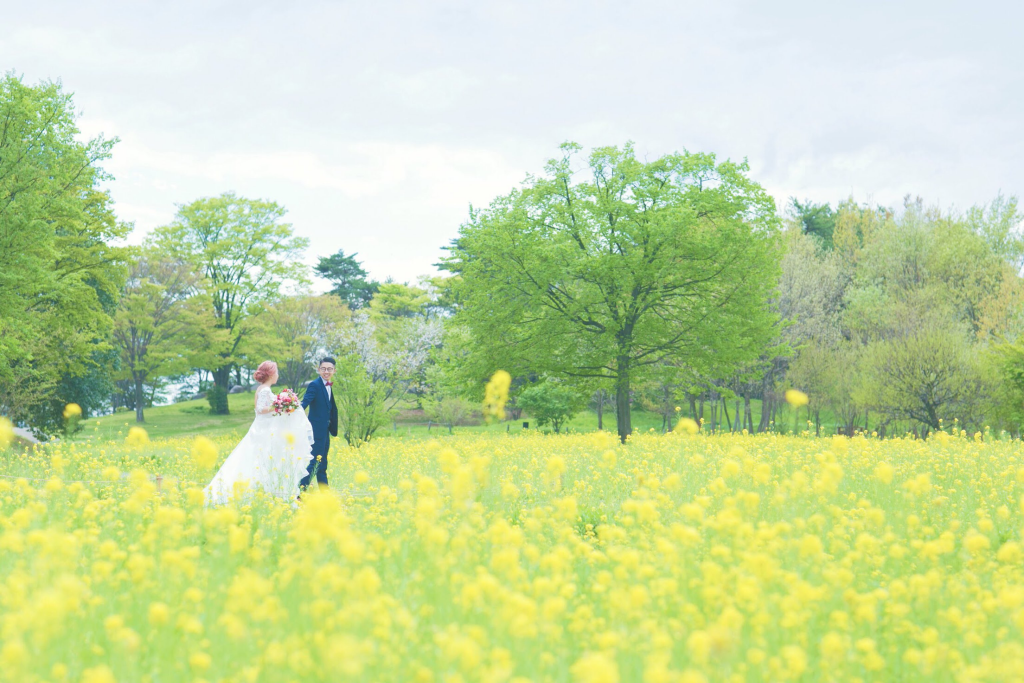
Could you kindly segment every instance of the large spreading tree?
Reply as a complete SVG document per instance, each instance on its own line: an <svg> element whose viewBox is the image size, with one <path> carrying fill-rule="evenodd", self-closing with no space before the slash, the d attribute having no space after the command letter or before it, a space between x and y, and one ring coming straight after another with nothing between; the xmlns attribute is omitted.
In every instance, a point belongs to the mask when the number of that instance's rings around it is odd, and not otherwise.
<svg viewBox="0 0 1024 683"><path fill-rule="evenodd" d="M282 220L287 211L275 202L242 198L231 192L216 197L204 198L179 207L175 221L154 231L150 244L173 260L190 264L202 278L202 290L208 296L215 328L210 349L206 349L204 364L214 377L212 408L215 413L226 414L231 371L236 364L242 343L252 328L251 319L264 310L264 303L278 299L286 283L305 280L305 268L299 260L308 243L307 239L294 236L292 226Z"/></svg>
<svg viewBox="0 0 1024 683"><path fill-rule="evenodd" d="M10 73L0 78L0 413L27 424L40 433L53 433L63 425L62 413L66 402L78 402L86 412L102 405L110 385L101 366L108 363L106 339L129 254L125 247L111 246L128 235L132 227L116 220L109 195L101 186L108 178L101 165L110 155L115 141L101 138L82 139L76 123L76 110L71 96L58 82L44 82L32 87Z"/></svg>
<svg viewBox="0 0 1024 683"><path fill-rule="evenodd" d="M748 176L746 163L718 162L712 154L671 154L649 162L637 158L631 145L595 149L577 174L578 145L565 144L562 157L547 164L545 177L529 178L522 188L494 200L488 209L472 211L444 265L461 276L458 322L470 329L487 370L505 368L514 374L532 371L588 381L609 379L615 388L618 435L624 441L631 432L630 392L635 383L667 360L677 367L724 372L756 359L773 339L777 317L769 300L779 277L779 227L772 198Z"/></svg>
<svg viewBox="0 0 1024 683"><path fill-rule="evenodd" d="M146 384L157 385L163 377L183 372L189 368L188 360L205 327L196 309L205 303L202 297L195 295L199 281L189 264L164 260L159 253L150 250L144 253L133 263L114 316L113 343L120 355L120 369L118 379L127 380L131 386L130 400L134 405L137 423L145 422Z"/></svg>

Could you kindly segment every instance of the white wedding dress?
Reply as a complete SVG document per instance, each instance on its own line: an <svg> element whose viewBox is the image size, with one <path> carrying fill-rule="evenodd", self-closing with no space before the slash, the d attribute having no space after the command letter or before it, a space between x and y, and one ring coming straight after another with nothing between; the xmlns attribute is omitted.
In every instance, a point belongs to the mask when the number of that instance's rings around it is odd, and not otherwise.
<svg viewBox="0 0 1024 683"><path fill-rule="evenodd" d="M312 458L311 447L314 441L312 427L301 407L290 414L274 415L272 408L276 396L267 386L257 390L254 422L245 436L232 452L204 491L207 505L222 505L234 500L245 503L258 490L286 501L294 501L299 494L299 482L307 473L307 466Z"/></svg>

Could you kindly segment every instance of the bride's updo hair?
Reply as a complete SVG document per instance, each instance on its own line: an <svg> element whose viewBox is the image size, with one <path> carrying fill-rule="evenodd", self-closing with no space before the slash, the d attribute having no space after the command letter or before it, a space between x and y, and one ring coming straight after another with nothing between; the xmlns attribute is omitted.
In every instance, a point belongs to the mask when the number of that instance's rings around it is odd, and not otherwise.
<svg viewBox="0 0 1024 683"><path fill-rule="evenodd" d="M257 382L262 383L271 378L277 370L277 364L273 361L267 360L260 364L254 373L253 377Z"/></svg>

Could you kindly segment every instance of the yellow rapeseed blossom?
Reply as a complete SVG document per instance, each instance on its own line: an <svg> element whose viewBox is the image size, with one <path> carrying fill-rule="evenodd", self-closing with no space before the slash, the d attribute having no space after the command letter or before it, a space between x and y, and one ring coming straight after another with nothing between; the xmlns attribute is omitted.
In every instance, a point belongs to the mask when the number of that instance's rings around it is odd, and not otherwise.
<svg viewBox="0 0 1024 683"><path fill-rule="evenodd" d="M997 560L1004 563L1013 564L1020 564L1024 556L1020 543L1013 541L1008 541L1000 547L997 553Z"/></svg>
<svg viewBox="0 0 1024 683"><path fill-rule="evenodd" d="M617 664L614 659L607 654L602 652L584 654L570 669L574 680L578 683L619 683L620 678Z"/></svg>
<svg viewBox="0 0 1024 683"><path fill-rule="evenodd" d="M148 619L151 625L158 627L167 624L170 620L170 609L164 602L154 602L150 604L148 611Z"/></svg>
<svg viewBox="0 0 1024 683"><path fill-rule="evenodd" d="M219 456L216 444L210 439L204 436L197 436L192 444L191 451L192 461L200 471L205 471L213 468L217 463Z"/></svg>
<svg viewBox="0 0 1024 683"><path fill-rule="evenodd" d="M691 435L696 434L699 430L699 426L696 421L688 417L683 417L678 422L674 429L675 433L683 433Z"/></svg>
<svg viewBox="0 0 1024 683"><path fill-rule="evenodd" d="M150 442L148 433L144 428L137 426L132 426L129 430L125 442L127 446L137 449L148 446Z"/></svg>
<svg viewBox="0 0 1024 683"><path fill-rule="evenodd" d="M9 447L14 438L14 431L12 422L4 417L0 416L0 449L5 449Z"/></svg>
<svg viewBox="0 0 1024 683"><path fill-rule="evenodd" d="M696 438L638 433L621 445L612 434L472 434L424 440L391 437L331 452L331 488L286 501L254 494L227 506L207 507L203 491L219 454L229 451L237 437L153 440L142 453L125 442L61 440L0 458L0 680L78 683L167 679L254 682L270 677L316 681L626 681L697 683L724 680L1011 681L1024 666L1024 448L985 433L983 440L948 433L943 439L710 434Z"/></svg>
<svg viewBox="0 0 1024 683"><path fill-rule="evenodd" d="M483 414L488 419L505 419L505 408L511 383L511 375L503 370L497 370L486 386L483 407Z"/></svg>
<svg viewBox="0 0 1024 683"><path fill-rule="evenodd" d="M892 465L883 462L878 464L874 469L874 475L877 480L886 485L888 485L892 483L895 471Z"/></svg>
<svg viewBox="0 0 1024 683"><path fill-rule="evenodd" d="M795 408L797 408L808 405L809 399L807 394L794 388L786 391L785 394L785 399L789 404Z"/></svg>
<svg viewBox="0 0 1024 683"><path fill-rule="evenodd" d="M195 652L189 658L189 664L192 670L198 672L203 672L210 668L212 663L212 659L210 655L204 652Z"/></svg>
<svg viewBox="0 0 1024 683"><path fill-rule="evenodd" d="M111 669L105 665L86 669L81 676L81 683L118 683Z"/></svg>
<svg viewBox="0 0 1024 683"><path fill-rule="evenodd" d="M69 420L75 418L80 418L82 415L82 408L76 403L69 403L64 407L63 414L64 420Z"/></svg>

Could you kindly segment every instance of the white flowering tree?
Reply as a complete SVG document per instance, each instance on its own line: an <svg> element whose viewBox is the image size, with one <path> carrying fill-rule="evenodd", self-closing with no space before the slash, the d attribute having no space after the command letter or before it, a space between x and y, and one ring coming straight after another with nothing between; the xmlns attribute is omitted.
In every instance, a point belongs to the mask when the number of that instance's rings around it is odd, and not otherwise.
<svg viewBox="0 0 1024 683"><path fill-rule="evenodd" d="M431 350L441 344L443 331L441 321L420 317L381 321L359 311L352 319L352 323L341 331L338 358L338 370L335 377L335 396L338 407L340 428L348 444L358 446L367 441L390 420L392 413L417 382L423 368L429 359Z"/></svg>

